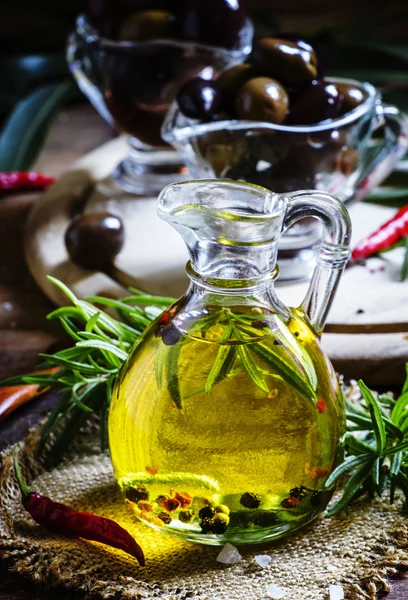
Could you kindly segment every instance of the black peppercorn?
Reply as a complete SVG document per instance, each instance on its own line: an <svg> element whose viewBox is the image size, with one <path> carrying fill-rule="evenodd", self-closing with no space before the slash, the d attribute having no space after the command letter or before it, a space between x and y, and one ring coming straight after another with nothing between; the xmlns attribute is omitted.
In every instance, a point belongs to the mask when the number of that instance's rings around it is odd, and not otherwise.
<svg viewBox="0 0 408 600"><path fill-rule="evenodd" d="M149 494L145 487L139 487L137 488L130 488L126 490L125 495L126 499L130 500L132 502L138 502L142 500L145 501L149 499Z"/></svg>
<svg viewBox="0 0 408 600"><path fill-rule="evenodd" d="M214 516L215 512L214 508L210 507L211 506L207 506L200 509L199 514L200 519L210 519Z"/></svg>
<svg viewBox="0 0 408 600"><path fill-rule="evenodd" d="M171 346L176 344L180 339L181 335L179 331L172 325L169 325L164 328L161 333L162 342L167 346Z"/></svg>
<svg viewBox="0 0 408 600"><path fill-rule="evenodd" d="M172 520L172 519L168 513L164 511L161 511L157 516L158 518L162 520L164 524L170 524Z"/></svg>
<svg viewBox="0 0 408 600"><path fill-rule="evenodd" d="M213 522L212 526L211 533L218 534L224 534L227 528L227 524L223 522L219 521L215 522Z"/></svg>
<svg viewBox="0 0 408 600"><path fill-rule="evenodd" d="M307 488L300 486L301 487L296 487L291 489L289 493L289 495L296 498L301 499L305 497L307 492Z"/></svg>
<svg viewBox="0 0 408 600"><path fill-rule="evenodd" d="M201 528L203 533L212 533L213 531L214 522L209 518L205 518L200 522L200 526Z"/></svg>
<svg viewBox="0 0 408 600"><path fill-rule="evenodd" d="M261 503L261 497L259 494L246 492L248 493L243 494L240 499L240 504L245 507L251 509L255 509L259 507Z"/></svg>

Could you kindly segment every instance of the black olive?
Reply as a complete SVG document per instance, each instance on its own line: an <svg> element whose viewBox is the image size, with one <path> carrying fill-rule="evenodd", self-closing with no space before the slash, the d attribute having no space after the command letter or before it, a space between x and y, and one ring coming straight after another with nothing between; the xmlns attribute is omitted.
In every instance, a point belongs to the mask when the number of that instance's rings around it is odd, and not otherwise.
<svg viewBox="0 0 408 600"><path fill-rule="evenodd" d="M222 93L222 101L221 108L234 116L235 114L235 102L237 93L240 87L246 83L251 78L255 77L254 68L249 64L240 64L224 71L219 77L217 81Z"/></svg>
<svg viewBox="0 0 408 600"><path fill-rule="evenodd" d="M341 83L342 84L336 83L336 87L338 91L342 98L341 112L344 114L352 110L364 102L365 96L361 89L351 84Z"/></svg>
<svg viewBox="0 0 408 600"><path fill-rule="evenodd" d="M106 212L81 215L72 220L65 234L65 242L67 250L71 260L75 263L85 268L96 270L102 269L106 265L111 264L124 245L124 230L123 225L119 217Z"/></svg>
<svg viewBox="0 0 408 600"><path fill-rule="evenodd" d="M283 86L276 81L267 77L257 77L248 81L239 89L236 100L236 113L238 118L279 124L284 121L289 107L289 98Z"/></svg>
<svg viewBox="0 0 408 600"><path fill-rule="evenodd" d="M219 47L232 48L237 45L240 39L241 32L245 24L246 14L242 0L235 0L232 2L229 0L183 0L181 8L181 37L190 40Z"/></svg>
<svg viewBox="0 0 408 600"><path fill-rule="evenodd" d="M300 97L290 108L286 122L291 125L308 125L317 123L328 119L332 119L338 117L340 113L342 102L342 98L334 84L324 80L319 81L313 81L311 85L302 93Z"/></svg>
<svg viewBox="0 0 408 600"><path fill-rule="evenodd" d="M317 57L312 47L307 44L306 45L284 39L267 37L260 40L255 44L251 58L251 63L259 74L277 79L280 82L290 85L295 85L310 82L316 78L318 73L317 66Z"/></svg>
<svg viewBox="0 0 408 600"><path fill-rule="evenodd" d="M220 106L222 98L222 93L217 83L213 81L208 81L198 77L186 82L179 91L176 98L178 105L182 113L189 118L198 119L202 121L208 121L216 114Z"/></svg>

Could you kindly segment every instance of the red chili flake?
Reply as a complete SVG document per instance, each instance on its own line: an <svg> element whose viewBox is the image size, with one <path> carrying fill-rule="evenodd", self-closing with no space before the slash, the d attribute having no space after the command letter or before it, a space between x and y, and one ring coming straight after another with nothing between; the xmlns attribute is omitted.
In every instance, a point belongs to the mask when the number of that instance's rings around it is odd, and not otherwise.
<svg viewBox="0 0 408 600"><path fill-rule="evenodd" d="M149 502L141 500L142 501L139 501L137 505L140 510L144 511L153 512L154 508L153 507Z"/></svg>
<svg viewBox="0 0 408 600"><path fill-rule="evenodd" d="M324 399L322 397L317 401L316 406L317 409L320 414L324 413L326 409L326 403Z"/></svg>
<svg viewBox="0 0 408 600"><path fill-rule="evenodd" d="M300 499L292 496L290 496L286 498L280 503L283 508L287 508L289 509L298 507L300 503Z"/></svg>
<svg viewBox="0 0 408 600"><path fill-rule="evenodd" d="M317 479L321 477L324 477L331 473L332 469L332 465L327 468L318 468L312 469L309 462L308 464L308 461L305 465L305 473L310 477L314 479Z"/></svg>
<svg viewBox="0 0 408 600"><path fill-rule="evenodd" d="M151 466L146 466L145 469L148 473L152 475L156 475L158 471L158 467L157 465L153 465Z"/></svg>
<svg viewBox="0 0 408 600"><path fill-rule="evenodd" d="M193 497L186 492L181 493L177 492L176 492L175 496L176 500L178 500L180 504L180 508L183 509L188 507L192 505Z"/></svg>
<svg viewBox="0 0 408 600"><path fill-rule="evenodd" d="M172 512L176 510L180 507L180 501L175 498L168 498L163 501L162 507L168 512Z"/></svg>

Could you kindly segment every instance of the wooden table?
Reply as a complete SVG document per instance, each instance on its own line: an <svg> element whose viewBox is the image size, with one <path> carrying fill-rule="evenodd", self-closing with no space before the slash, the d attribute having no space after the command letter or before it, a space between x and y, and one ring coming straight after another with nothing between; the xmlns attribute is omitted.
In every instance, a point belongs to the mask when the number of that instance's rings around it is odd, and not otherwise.
<svg viewBox="0 0 408 600"><path fill-rule="evenodd" d="M12 196L0 202L0 379L32 369L36 365L38 352L51 351L64 341L64 337L58 324L46 321L45 316L53 307L36 286L25 266L21 244L26 216L37 196L31 194L22 196ZM60 114L52 129L46 145L35 168L48 174L58 176L63 173L74 160L113 137L112 132L91 107L85 105L71 108ZM50 393L41 397L31 406L22 407L0 425L0 449L24 437L30 427L36 424L45 412L56 400L55 394ZM80 593L67 593L62 590L43 591L30 582L13 577L5 570L0 571L0 600L65 600L81 598ZM387 596L387 600L408 600L408 578L392 581L392 592Z"/></svg>

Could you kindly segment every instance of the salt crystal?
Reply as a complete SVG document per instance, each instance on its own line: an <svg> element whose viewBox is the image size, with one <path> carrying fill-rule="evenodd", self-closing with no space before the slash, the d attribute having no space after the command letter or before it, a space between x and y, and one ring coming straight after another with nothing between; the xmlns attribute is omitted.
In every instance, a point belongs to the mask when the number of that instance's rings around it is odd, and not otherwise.
<svg viewBox="0 0 408 600"><path fill-rule="evenodd" d="M336 568L333 564L329 563L327 565L327 570L330 572L332 572L336 570Z"/></svg>
<svg viewBox="0 0 408 600"><path fill-rule="evenodd" d="M269 555L256 555L254 558L254 560L260 567L265 568L266 568L272 559L271 558Z"/></svg>
<svg viewBox="0 0 408 600"><path fill-rule="evenodd" d="M344 600L344 591L341 585L329 585L329 590L330 600Z"/></svg>
<svg viewBox="0 0 408 600"><path fill-rule="evenodd" d="M13 309L13 305L9 302L4 302L3 305L4 310L8 312L11 312Z"/></svg>
<svg viewBox="0 0 408 600"><path fill-rule="evenodd" d="M273 584L269 584L267 591L267 595L274 600L279 600L285 597L286 596L286 592L281 588Z"/></svg>
<svg viewBox="0 0 408 600"><path fill-rule="evenodd" d="M224 564L233 564L237 562L242 558L236 547L228 543L223 547L223 548L217 557L217 561Z"/></svg>

